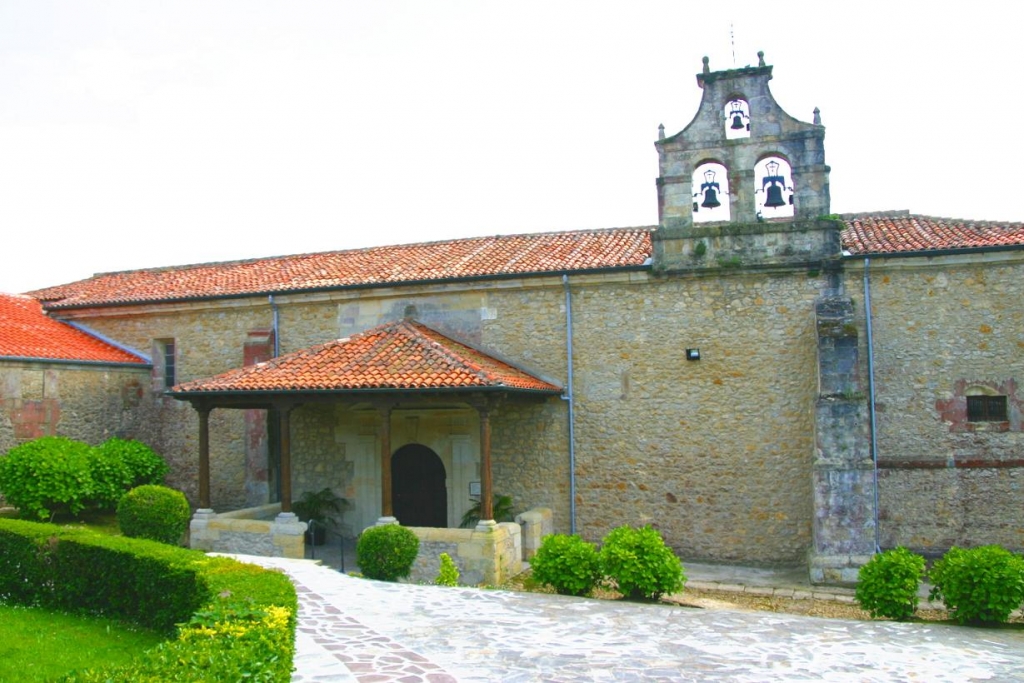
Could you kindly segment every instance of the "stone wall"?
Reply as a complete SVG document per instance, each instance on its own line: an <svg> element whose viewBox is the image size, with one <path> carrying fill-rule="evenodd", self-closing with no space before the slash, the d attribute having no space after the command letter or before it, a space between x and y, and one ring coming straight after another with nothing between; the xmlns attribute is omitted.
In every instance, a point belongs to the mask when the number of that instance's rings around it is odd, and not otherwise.
<svg viewBox="0 0 1024 683"><path fill-rule="evenodd" d="M280 504L271 504L217 515L211 510L198 510L191 521L189 535L191 548L211 552L215 552L301 559L305 557L304 536L307 526L291 513L280 513Z"/></svg>
<svg viewBox="0 0 1024 683"><path fill-rule="evenodd" d="M60 435L97 445L111 437L136 438L151 444L154 435L152 421L156 407L148 395L150 369L144 366L136 367L21 361L0 361L0 454L19 444L44 436Z"/></svg>
<svg viewBox="0 0 1024 683"><path fill-rule="evenodd" d="M952 546L998 543L1017 551L1024 549L1024 509L1020 499L1024 475L1024 433L1021 422L1024 393L1018 388L1024 376L1024 259L1018 251L984 255L923 258L873 259L870 268L877 408L881 547L902 545L933 556ZM1009 421L1005 424L966 423L964 394L974 386L1008 396ZM863 262L848 263L846 289L858 299L861 326L863 321Z"/></svg>
<svg viewBox="0 0 1024 683"><path fill-rule="evenodd" d="M522 551L519 525L512 523L500 523L486 530L476 529L447 529L410 527L420 540L419 552L413 566L409 581L420 583L432 583L438 575L440 553L448 553L459 570L459 584L471 586L481 585L496 586L522 571Z"/></svg>
<svg viewBox="0 0 1024 683"><path fill-rule="evenodd" d="M789 275L749 274L727 271L708 277L669 276L614 285L583 287L574 295L577 422L578 498L580 531L588 540L599 541L610 529L623 524L652 524L684 560L769 564L803 563L811 540L812 497L810 467L813 444L813 405L816 397L814 303L825 283L802 272ZM686 348L700 349L700 361L686 361Z"/></svg>

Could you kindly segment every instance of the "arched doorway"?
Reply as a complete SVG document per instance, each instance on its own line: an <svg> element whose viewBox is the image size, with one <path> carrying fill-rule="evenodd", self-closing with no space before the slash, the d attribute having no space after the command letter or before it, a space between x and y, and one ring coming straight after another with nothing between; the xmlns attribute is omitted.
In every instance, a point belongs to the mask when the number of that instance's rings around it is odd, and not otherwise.
<svg viewBox="0 0 1024 683"><path fill-rule="evenodd" d="M447 507L446 474L442 461L431 448L418 444L408 444L398 449L392 456L392 494L393 514L402 525L422 527L447 527Z"/></svg>

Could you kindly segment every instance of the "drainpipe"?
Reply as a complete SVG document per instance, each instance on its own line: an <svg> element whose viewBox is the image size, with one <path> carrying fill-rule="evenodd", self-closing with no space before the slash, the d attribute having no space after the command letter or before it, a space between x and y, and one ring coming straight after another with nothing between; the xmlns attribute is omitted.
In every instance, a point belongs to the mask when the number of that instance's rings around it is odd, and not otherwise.
<svg viewBox="0 0 1024 683"><path fill-rule="evenodd" d="M573 328L571 298L571 292L568 275L563 273L563 283L565 294L566 326L567 374L567 390L562 397L568 403L569 453L569 467L570 485L569 489L570 501L570 534L576 534L576 501L575 447L574 424L574 398L573 387L574 383L573 362Z"/></svg>
<svg viewBox="0 0 1024 683"><path fill-rule="evenodd" d="M276 359L280 354L279 327L279 312L273 293L268 296L272 312L273 346L273 355Z"/></svg>
<svg viewBox="0 0 1024 683"><path fill-rule="evenodd" d="M874 518L875 552L880 552L879 507L878 464L877 429L875 402L872 310L870 288L870 258L864 257L864 290L866 329L866 339L868 363L868 381L871 451L873 467Z"/></svg>

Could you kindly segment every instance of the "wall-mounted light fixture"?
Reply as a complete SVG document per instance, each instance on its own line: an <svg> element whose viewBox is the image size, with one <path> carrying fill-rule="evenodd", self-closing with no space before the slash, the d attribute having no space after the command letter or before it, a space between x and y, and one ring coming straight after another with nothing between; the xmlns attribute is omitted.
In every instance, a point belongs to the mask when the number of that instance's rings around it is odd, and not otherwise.
<svg viewBox="0 0 1024 683"><path fill-rule="evenodd" d="M697 348L687 348L686 351L686 360L691 361L696 361L700 360L700 350Z"/></svg>

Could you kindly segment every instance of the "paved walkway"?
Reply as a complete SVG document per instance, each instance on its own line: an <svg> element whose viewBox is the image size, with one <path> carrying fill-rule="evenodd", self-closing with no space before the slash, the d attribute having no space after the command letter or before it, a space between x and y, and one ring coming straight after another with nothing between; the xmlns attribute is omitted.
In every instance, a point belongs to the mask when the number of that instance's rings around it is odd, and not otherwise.
<svg viewBox="0 0 1024 683"><path fill-rule="evenodd" d="M1015 630L819 619L772 613L693 609L488 590L395 584L353 578L308 561L271 558L238 557L242 560L285 570L295 583L300 602L295 681L422 682L481 681L884 681L1024 681L1024 632ZM753 590L797 590L800 585L778 588L766 582L787 583L785 578L773 573L686 565L691 581L726 585Z"/></svg>

